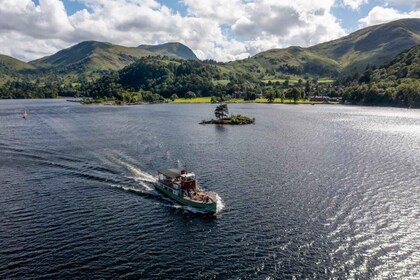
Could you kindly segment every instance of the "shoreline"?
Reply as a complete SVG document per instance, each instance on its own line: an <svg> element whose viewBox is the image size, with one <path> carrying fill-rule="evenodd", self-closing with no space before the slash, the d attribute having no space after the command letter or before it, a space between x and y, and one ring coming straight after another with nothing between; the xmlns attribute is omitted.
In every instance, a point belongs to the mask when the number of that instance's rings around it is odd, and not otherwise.
<svg viewBox="0 0 420 280"><path fill-rule="evenodd" d="M288 105L339 105L351 107L364 107L387 108L394 108L412 110L420 110L420 108L414 107L408 107L392 105L365 104L346 104L335 102L326 103L320 102L314 102L306 101L302 102L302 100L297 103L287 101L283 103L276 101L271 103L264 101L236 101L224 101L224 103L231 104L273 104L277 105L281 104ZM17 99L3 98L5 99L0 98L0 102L3 101L10 101L23 100L27 101L36 100L59 100L68 102L73 103L78 103L82 105L90 105L113 106L127 106L144 105L167 104L220 104L203 101L190 101L186 102L180 101L172 102L150 103L124 103L118 104L114 102L93 103L82 103L84 102L69 100L72 98L64 97L58 97L56 98L21 98Z"/></svg>

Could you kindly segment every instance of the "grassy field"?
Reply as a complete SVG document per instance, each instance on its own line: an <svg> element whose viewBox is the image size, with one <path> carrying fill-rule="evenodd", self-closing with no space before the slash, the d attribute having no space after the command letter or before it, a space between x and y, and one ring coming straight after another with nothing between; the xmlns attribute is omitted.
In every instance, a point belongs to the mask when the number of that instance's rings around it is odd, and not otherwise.
<svg viewBox="0 0 420 280"><path fill-rule="evenodd" d="M199 97L190 99L180 98L175 100L175 101L169 103L183 104L206 103L210 103L211 98L209 97ZM258 99L250 101L246 101L243 99L231 99L224 102L226 103L268 103L268 99L264 98L258 98ZM323 102L315 102L307 100L300 100L296 103L299 104L323 104ZM285 99L283 103L286 104L295 104L293 100L291 99ZM281 99L277 98L276 98L273 103L281 104ZM330 102L330 104L337 104L337 102Z"/></svg>
<svg viewBox="0 0 420 280"><path fill-rule="evenodd" d="M278 82L282 84L284 83L286 79L278 79L272 78L274 79L268 78L270 79L264 79L263 81L264 83L268 83L270 81L273 83ZM335 81L332 79L326 78L322 78L318 80L318 84L325 84L332 83ZM293 79L289 79L289 83L290 85L294 85L298 83L299 79L291 78ZM302 84L304 85L306 82L306 80L302 79Z"/></svg>
<svg viewBox="0 0 420 280"><path fill-rule="evenodd" d="M187 98L182 98L174 99L176 100L170 103L210 103L211 97L198 97L197 98L185 99Z"/></svg>

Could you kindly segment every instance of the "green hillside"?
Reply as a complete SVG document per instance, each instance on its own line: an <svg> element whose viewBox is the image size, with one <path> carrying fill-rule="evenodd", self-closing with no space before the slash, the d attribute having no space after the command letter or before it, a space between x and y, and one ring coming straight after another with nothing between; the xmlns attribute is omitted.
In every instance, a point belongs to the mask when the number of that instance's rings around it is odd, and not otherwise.
<svg viewBox="0 0 420 280"><path fill-rule="evenodd" d="M137 48L149 51L157 55L167 56L167 57L175 59L177 59L198 60L198 59L192 50L186 46L180 43L172 42L171 43L167 43L159 45L141 45Z"/></svg>
<svg viewBox="0 0 420 280"><path fill-rule="evenodd" d="M419 44L403 52L399 55L392 61L388 64L381 67L373 71L372 76L372 80L377 81L388 80L397 81L403 79L420 79L420 44Z"/></svg>
<svg viewBox="0 0 420 280"><path fill-rule="evenodd" d="M342 38L313 46L308 48L294 47L290 47L285 49L274 49L260 53L250 58L238 61L231 62L225 65L228 71L247 73L252 73L260 79L265 79L288 75L300 76L335 77L364 70L367 65L374 65L378 66L390 61L398 54L406 49L415 45L420 44L420 19L404 19L388 23L369 27L362 29Z"/></svg>
<svg viewBox="0 0 420 280"><path fill-rule="evenodd" d="M405 19L363 29L342 38L307 48L295 47L265 51L247 59L225 63L220 63L210 60L200 61L188 47L178 43L169 43L155 46L145 45L130 48L106 43L90 41L81 43L50 56L33 61L28 64L6 56L0 56L0 85L5 84L8 96L26 96L33 86L40 88L38 98L49 87L58 89L60 96L85 95L85 86L105 77L93 90L106 91L103 85L116 86L129 91L148 91L168 97L174 94L185 96L189 90L198 94L221 96L223 92L232 93L236 91L259 94L264 90L281 91L295 86L304 87L307 94L329 91L333 95L341 90L337 86L332 90L333 80L338 79L346 87L353 91L350 99L356 103L373 104L408 104L415 107L411 101L398 101L394 97L375 100L363 97L372 80L379 89L395 88L406 79L418 80L418 71L419 65L417 48L394 57L408 48L420 44L420 19ZM373 68L387 63L390 67L377 69ZM380 91L373 90L369 94L376 97ZM21 85L12 82L26 83ZM380 83L387 80L387 84Z"/></svg>
<svg viewBox="0 0 420 280"><path fill-rule="evenodd" d="M311 75L334 77L338 75L340 71L340 65L334 60L316 53L304 48L298 47L290 47L286 49L275 49L260 53L250 58L244 60L228 63L227 67L239 72L253 73L262 79L266 77L272 77L283 74L302 76L306 74Z"/></svg>
<svg viewBox="0 0 420 280"><path fill-rule="evenodd" d="M372 67L368 67L362 74L356 73L345 78L342 84L346 87L343 93L343 98L350 101L355 104L380 105L387 105L407 107L413 107L420 108L420 44L400 53L393 61L378 68Z"/></svg>
<svg viewBox="0 0 420 280"><path fill-rule="evenodd" d="M32 72L35 68L35 67L29 64L9 56L4 55L0 55L0 85L2 85L11 79L19 76L24 73L28 73Z"/></svg>
<svg viewBox="0 0 420 280"><path fill-rule="evenodd" d="M269 50L243 60L217 64L224 75L223 80L233 80L237 75L253 80L279 80L287 78L297 80L301 78L307 79L313 77L329 79L364 70L367 65L380 65L393 59L397 54L410 47L420 43L420 19L405 19L362 29L342 38L307 48L295 47ZM52 55L28 63L38 69L42 75L52 70L61 75L67 75L67 80L77 80L80 75L95 79L99 77L102 71L119 70L146 56L164 56L170 59L185 59L198 60L192 50L180 43L168 43L160 45L141 45L137 47L126 47L103 42L87 41L60 51ZM19 67L31 67L23 63ZM96 73L93 77L90 73Z"/></svg>
<svg viewBox="0 0 420 280"><path fill-rule="evenodd" d="M85 41L69 48L60 51L55 54L36 60L29 63L39 69L44 69L56 70L62 73L67 73L71 72L75 73L84 74L91 72L100 71L119 70L131 64L142 57L149 56L155 56L159 55L177 59L197 59L193 52L187 47L178 43L171 43L153 46L126 47L109 43L92 41Z"/></svg>
<svg viewBox="0 0 420 280"><path fill-rule="evenodd" d="M62 50L53 55L29 62L30 64L40 68L53 68L64 69L70 71L74 70L80 72L86 71L109 70L118 70L136 61L137 59L151 54L150 52L136 48L130 48L101 42L87 41L78 44L67 49Z"/></svg>
<svg viewBox="0 0 420 280"><path fill-rule="evenodd" d="M342 38L332 41L320 44L309 48L309 50L337 61L341 66L344 74L351 73L364 70L367 65L374 65L378 66L390 61L398 54L404 50L415 45L420 44L420 19L403 19L392 22L369 27L362 29Z"/></svg>
<svg viewBox="0 0 420 280"><path fill-rule="evenodd" d="M13 72L28 70L33 70L35 67L29 64L9 56L3 55L0 54L0 72L2 72L15 71Z"/></svg>

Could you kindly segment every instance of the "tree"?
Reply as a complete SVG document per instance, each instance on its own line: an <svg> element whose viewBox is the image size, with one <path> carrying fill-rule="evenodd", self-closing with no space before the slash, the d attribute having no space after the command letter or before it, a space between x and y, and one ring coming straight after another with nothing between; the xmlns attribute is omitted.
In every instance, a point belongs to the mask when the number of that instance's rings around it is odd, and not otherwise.
<svg viewBox="0 0 420 280"><path fill-rule="evenodd" d="M289 78L287 77L283 83L283 87L286 88L290 87L289 86Z"/></svg>
<svg viewBox="0 0 420 280"><path fill-rule="evenodd" d="M227 104L221 104L217 106L214 113L215 113L216 118L220 120L221 119L222 121L222 123L225 116L228 116L229 112L228 109Z"/></svg>
<svg viewBox="0 0 420 280"><path fill-rule="evenodd" d="M301 87L303 85L303 81L304 80L300 79L298 81L298 86Z"/></svg>
<svg viewBox="0 0 420 280"><path fill-rule="evenodd" d="M220 98L215 96L211 96L211 103L218 103L222 100Z"/></svg>
<svg viewBox="0 0 420 280"><path fill-rule="evenodd" d="M266 96L268 100L269 103L273 103L275 99L276 95L276 94L271 88L266 94Z"/></svg>
<svg viewBox="0 0 420 280"><path fill-rule="evenodd" d="M175 93L171 95L170 99L173 101L174 101L179 98L177 94L176 95Z"/></svg>
<svg viewBox="0 0 420 280"><path fill-rule="evenodd" d="M306 80L305 87L305 95L308 96L310 94L311 90L311 88L309 80Z"/></svg>
<svg viewBox="0 0 420 280"><path fill-rule="evenodd" d="M281 99L281 103L284 103L285 95L284 91L282 90L278 92L278 97Z"/></svg>
<svg viewBox="0 0 420 280"><path fill-rule="evenodd" d="M289 94L294 101L294 103L298 103L297 102L301 97L301 92L297 87L296 89L295 87L290 90L290 94Z"/></svg>
<svg viewBox="0 0 420 280"><path fill-rule="evenodd" d="M186 94L186 98L190 99L195 98L196 98L196 94L194 92L190 91L189 90Z"/></svg>

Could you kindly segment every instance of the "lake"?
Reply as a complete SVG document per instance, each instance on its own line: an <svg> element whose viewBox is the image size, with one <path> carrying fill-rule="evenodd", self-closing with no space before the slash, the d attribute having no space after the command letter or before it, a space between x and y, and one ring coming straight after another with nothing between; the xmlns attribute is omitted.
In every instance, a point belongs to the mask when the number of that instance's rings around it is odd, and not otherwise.
<svg viewBox="0 0 420 280"><path fill-rule="evenodd" d="M200 120L212 118L215 105L207 104L116 106L85 106L60 100L2 100L0 108L0 279L89 279L108 278L139 279L324 279L420 279L420 110L330 105L229 104L230 113L256 117L256 124L245 126L227 126L199 125ZM178 205L156 193L152 183L157 170L171 167L185 168L196 173L199 183L208 190L217 192L222 200L216 217L205 216ZM21 117L24 110L30 113L26 121Z"/></svg>

